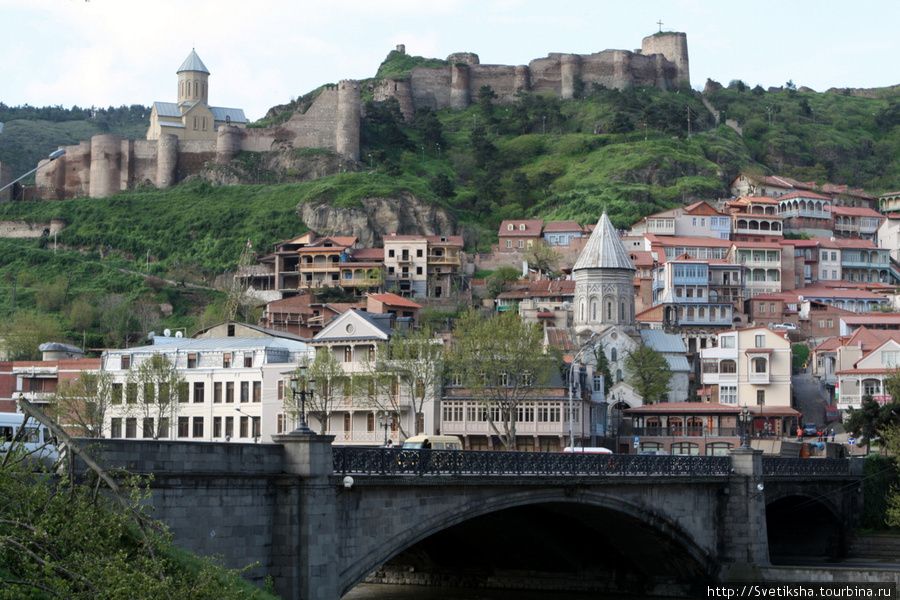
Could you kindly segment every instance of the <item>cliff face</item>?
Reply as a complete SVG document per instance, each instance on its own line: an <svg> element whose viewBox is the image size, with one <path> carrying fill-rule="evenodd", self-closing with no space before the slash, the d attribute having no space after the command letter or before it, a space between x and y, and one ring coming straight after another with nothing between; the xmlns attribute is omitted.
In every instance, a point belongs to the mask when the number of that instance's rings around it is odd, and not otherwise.
<svg viewBox="0 0 900 600"><path fill-rule="evenodd" d="M395 232L401 235L452 235L456 233L456 224L450 213L444 209L423 203L415 195L404 193L394 198L367 198L362 201L362 208L356 209L339 208L324 204L304 203L297 207L297 215L308 227L323 236L333 235L352 236L359 237L359 247L372 247L381 244L383 236Z"/></svg>

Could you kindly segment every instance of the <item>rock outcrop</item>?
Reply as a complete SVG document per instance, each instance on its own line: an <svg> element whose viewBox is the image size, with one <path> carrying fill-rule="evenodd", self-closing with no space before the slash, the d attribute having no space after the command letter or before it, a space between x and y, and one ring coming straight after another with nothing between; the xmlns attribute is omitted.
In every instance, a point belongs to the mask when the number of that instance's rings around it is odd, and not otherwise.
<svg viewBox="0 0 900 600"><path fill-rule="evenodd" d="M359 247L373 247L381 244L383 236L395 232L400 235L456 235L456 223L450 213L443 208L427 204L412 194L403 192L398 197L388 198L379 197L363 199L361 208L346 208L336 207L323 203L304 203L297 206L297 215L311 229L323 236L335 235L359 237Z"/></svg>

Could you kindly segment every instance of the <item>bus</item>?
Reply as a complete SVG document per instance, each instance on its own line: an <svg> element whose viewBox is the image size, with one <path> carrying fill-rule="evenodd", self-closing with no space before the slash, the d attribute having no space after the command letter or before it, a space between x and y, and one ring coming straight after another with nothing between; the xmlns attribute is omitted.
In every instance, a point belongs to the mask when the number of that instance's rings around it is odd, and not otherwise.
<svg viewBox="0 0 900 600"><path fill-rule="evenodd" d="M21 413L8 413L0 412L0 462L5 459L6 454L17 446L21 447L25 455L38 459L41 465L50 469L59 459L59 453L56 439L51 435L50 430L34 420ZM19 433L24 425L24 433Z"/></svg>

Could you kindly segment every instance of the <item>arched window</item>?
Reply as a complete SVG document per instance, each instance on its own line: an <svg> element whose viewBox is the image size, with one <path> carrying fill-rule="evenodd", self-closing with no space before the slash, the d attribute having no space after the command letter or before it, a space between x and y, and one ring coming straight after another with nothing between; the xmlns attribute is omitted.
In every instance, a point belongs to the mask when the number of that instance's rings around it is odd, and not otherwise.
<svg viewBox="0 0 900 600"><path fill-rule="evenodd" d="M520 224L519 227L520 231L525 231L526 227L524 223L522 224Z"/></svg>
<svg viewBox="0 0 900 600"><path fill-rule="evenodd" d="M733 449L733 444L726 442L714 442L706 445L706 456L723 456L727 455L729 450Z"/></svg>
<svg viewBox="0 0 900 600"><path fill-rule="evenodd" d="M513 231L514 229L514 225L512 224L508 224L508 231Z"/></svg>
<svg viewBox="0 0 900 600"><path fill-rule="evenodd" d="M607 320L612 320L612 303L611 301L607 301L606 308L606 316Z"/></svg>
<svg viewBox="0 0 900 600"><path fill-rule="evenodd" d="M611 347L611 361L615 362L617 359L617 348L613 347L612 349Z"/></svg>
<svg viewBox="0 0 900 600"><path fill-rule="evenodd" d="M670 452L673 455L699 455L699 449L698 444L687 442L679 442L671 445Z"/></svg>
<svg viewBox="0 0 900 600"><path fill-rule="evenodd" d="M597 308L598 308L596 299L592 303L592 315L591 320L596 321L598 317L597 312Z"/></svg>
<svg viewBox="0 0 900 600"><path fill-rule="evenodd" d="M620 302L620 314L619 318L620 322L624 322L625 320L625 304L624 302Z"/></svg>
<svg viewBox="0 0 900 600"><path fill-rule="evenodd" d="M585 319L585 303L583 300L580 304L580 315L579 320L583 322Z"/></svg>
<svg viewBox="0 0 900 600"><path fill-rule="evenodd" d="M724 360L720 362L719 369L719 373L736 373L736 361L728 359L730 360Z"/></svg>
<svg viewBox="0 0 900 600"><path fill-rule="evenodd" d="M752 360L752 373L767 373L767 359L759 357Z"/></svg>
<svg viewBox="0 0 900 600"><path fill-rule="evenodd" d="M617 369L616 372L616 382L621 382L622 380L622 371L621 369Z"/></svg>

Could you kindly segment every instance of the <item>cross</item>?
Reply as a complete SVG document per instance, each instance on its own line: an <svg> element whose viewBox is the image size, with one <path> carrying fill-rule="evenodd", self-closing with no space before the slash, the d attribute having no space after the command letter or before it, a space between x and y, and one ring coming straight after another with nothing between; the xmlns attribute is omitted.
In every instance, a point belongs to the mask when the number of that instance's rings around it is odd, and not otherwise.
<svg viewBox="0 0 900 600"><path fill-rule="evenodd" d="M659 25L659 31L661 34L661 28L663 23L661 20L656 23Z"/></svg>

